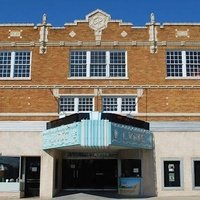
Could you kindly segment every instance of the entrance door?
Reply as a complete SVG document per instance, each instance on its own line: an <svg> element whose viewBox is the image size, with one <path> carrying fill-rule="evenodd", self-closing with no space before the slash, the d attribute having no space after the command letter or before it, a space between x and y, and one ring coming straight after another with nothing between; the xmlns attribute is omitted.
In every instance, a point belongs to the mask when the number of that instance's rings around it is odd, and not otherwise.
<svg viewBox="0 0 200 200"><path fill-rule="evenodd" d="M63 160L63 179L62 183L63 189L113 189L117 188L117 160L112 159L108 160L98 159L90 159L76 160L70 159L72 160Z"/></svg>
<svg viewBox="0 0 200 200"><path fill-rule="evenodd" d="M25 179L25 195L26 197L39 196L40 180L40 157L26 157L26 162Z"/></svg>

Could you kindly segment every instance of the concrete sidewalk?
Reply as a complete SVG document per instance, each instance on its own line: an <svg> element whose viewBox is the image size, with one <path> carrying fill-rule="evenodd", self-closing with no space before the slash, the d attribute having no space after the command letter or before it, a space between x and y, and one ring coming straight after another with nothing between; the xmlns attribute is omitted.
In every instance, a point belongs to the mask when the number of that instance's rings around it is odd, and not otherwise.
<svg viewBox="0 0 200 200"><path fill-rule="evenodd" d="M140 198L133 198L121 196L115 197L115 194L112 198L112 196L103 196L91 194L81 193L77 193L79 194L71 194L58 197L53 198L53 200L120 200L118 199L123 200L200 200L200 199L199 195L198 197L158 197Z"/></svg>
<svg viewBox="0 0 200 200"><path fill-rule="evenodd" d="M113 194L108 195L106 194L95 194L81 193L77 193L75 194L67 194L62 196L51 198L53 199L45 199L36 197L30 198L24 198L24 200L120 200L118 199L123 200L200 200L200 197L195 196L185 197L158 197L140 198L133 198L121 196L115 196L115 194L111 195ZM2 197L0 197L1 200L19 200L18 198Z"/></svg>

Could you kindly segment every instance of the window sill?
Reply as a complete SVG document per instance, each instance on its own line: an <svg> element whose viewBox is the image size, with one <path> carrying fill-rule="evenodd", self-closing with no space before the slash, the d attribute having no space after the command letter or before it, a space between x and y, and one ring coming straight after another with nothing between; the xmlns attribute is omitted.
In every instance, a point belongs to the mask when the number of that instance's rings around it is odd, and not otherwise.
<svg viewBox="0 0 200 200"><path fill-rule="evenodd" d="M171 190L169 191L178 190L183 190L185 189L181 186L179 187L163 187L162 191L163 190L166 191Z"/></svg>
<svg viewBox="0 0 200 200"><path fill-rule="evenodd" d="M199 77L167 77L164 79L169 80L193 80L200 79L200 75Z"/></svg>
<svg viewBox="0 0 200 200"><path fill-rule="evenodd" d="M27 78L0 78L0 81L24 81L31 80L31 77Z"/></svg>
<svg viewBox="0 0 200 200"><path fill-rule="evenodd" d="M96 79L101 80L127 80L130 78L126 77L69 77L68 80L98 80Z"/></svg>

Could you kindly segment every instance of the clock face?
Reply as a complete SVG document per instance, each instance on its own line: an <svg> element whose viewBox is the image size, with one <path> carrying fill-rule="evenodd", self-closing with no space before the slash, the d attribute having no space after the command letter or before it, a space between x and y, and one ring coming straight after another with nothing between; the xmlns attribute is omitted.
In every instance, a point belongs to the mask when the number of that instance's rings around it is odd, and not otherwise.
<svg viewBox="0 0 200 200"><path fill-rule="evenodd" d="M92 16L89 20L89 26L94 30L104 30L102 29L106 28L108 21L108 17L100 13L96 13L98 14Z"/></svg>

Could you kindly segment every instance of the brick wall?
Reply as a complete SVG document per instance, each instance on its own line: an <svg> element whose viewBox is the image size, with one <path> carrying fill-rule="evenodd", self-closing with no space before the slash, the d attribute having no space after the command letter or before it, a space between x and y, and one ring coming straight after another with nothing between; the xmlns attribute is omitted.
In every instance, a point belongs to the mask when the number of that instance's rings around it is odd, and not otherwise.
<svg viewBox="0 0 200 200"><path fill-rule="evenodd" d="M130 94L137 95L137 87L143 88L143 95L139 98L137 118L149 121L164 120L186 120L194 121L199 120L200 116L200 95L199 91L200 85L199 79L166 79L165 53L166 49L178 49L182 50L189 49L199 49L200 34L199 34L200 26L196 24L186 25L156 25L155 29L157 33L157 53L151 53L149 39L150 25L140 28L135 27L132 25L123 25L118 21L108 23L107 27L103 30L100 43L96 44L94 31L88 26L88 22L86 21L71 25L66 25L61 28L57 28L47 25L48 35L48 40L45 44L47 49L46 53L41 54L39 50L40 46L40 33L42 25L38 26L29 25L29 26L16 25L8 26L0 26L0 50L9 50L13 51L20 50L27 50L32 51L31 80L0 80L0 120L51 120L58 117L58 99L54 96L52 91L53 85L68 86L74 86L69 88L59 90L59 94L90 94L95 96L95 110L101 111L101 102L103 94L114 94L118 95ZM127 51L128 63L128 79L69 79L69 53L71 49L80 50L123 50ZM54 116L9 116L9 113L54 113ZM12 31L20 31L20 37L9 37ZM95 88L102 89L102 94L97 96L95 93ZM149 113L168 113L163 115L153 116ZM63 41L69 43L74 41L74 45L63 45ZM36 86L52 86L52 87L39 89ZM184 113L184 115L173 116L173 113ZM70 34L73 31L76 35L71 38ZM27 86L27 89L17 87L15 86ZM122 37L123 30L127 35ZM35 86L34 88L28 88L28 86ZM78 41L80 45L76 45ZM166 86L162 88L159 86Z"/></svg>

